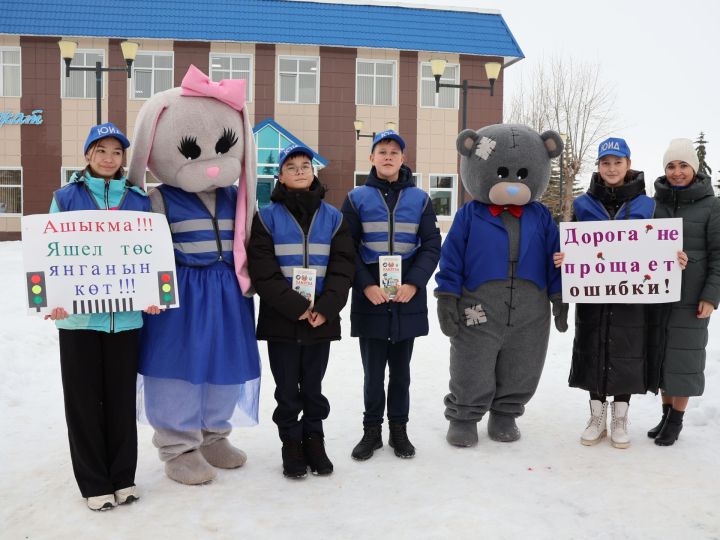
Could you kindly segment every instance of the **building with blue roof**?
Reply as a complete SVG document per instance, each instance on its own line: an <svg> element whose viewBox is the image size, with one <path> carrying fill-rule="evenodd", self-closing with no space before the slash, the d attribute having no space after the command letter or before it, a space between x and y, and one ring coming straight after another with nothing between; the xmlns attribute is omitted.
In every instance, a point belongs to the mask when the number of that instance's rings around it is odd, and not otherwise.
<svg viewBox="0 0 720 540"><path fill-rule="evenodd" d="M339 206L349 190L363 182L368 171L371 134L393 125L406 140L406 163L415 171L418 185L429 192L441 221L450 221L461 201L454 140L462 125L462 91L449 87L436 92L430 60L446 60L442 84L488 85L484 64L498 61L505 70L524 56L500 12L459 8L386 5L380 3L270 0L217 1L161 0L109 0L100 4L86 0L17 1L5 5L0 31L0 239L19 237L19 215L46 212L51 195L81 164L82 145L89 126L96 122L95 73L73 72L66 78L57 42L62 39L78 43L71 66L125 66L119 43L127 40L140 44L130 78L123 71L104 73L100 104L101 120L114 122L132 136L137 112L152 94L178 85L191 63L214 79L241 78L248 80L247 101L258 148L258 191L261 205L273 184L277 153L285 144L299 141L316 150L318 175L329 188L326 200ZM467 127L475 128L502 121L503 75L501 70L491 97L489 90L468 90ZM359 133L353 125L356 120L363 121Z"/></svg>

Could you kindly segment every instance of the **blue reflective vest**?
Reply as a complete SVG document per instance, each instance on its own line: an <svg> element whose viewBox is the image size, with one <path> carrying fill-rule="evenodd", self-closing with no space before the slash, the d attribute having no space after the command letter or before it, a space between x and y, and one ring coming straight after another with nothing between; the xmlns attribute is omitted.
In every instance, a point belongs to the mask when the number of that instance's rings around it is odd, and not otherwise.
<svg viewBox="0 0 720 540"><path fill-rule="evenodd" d="M586 193L576 198L573 204L573 210L577 221L604 221L611 219L606 209L600 201ZM649 219L653 217L655 206L655 201L646 195L641 194L624 203L617 211L614 219Z"/></svg>
<svg viewBox="0 0 720 540"><path fill-rule="evenodd" d="M292 284L292 272L294 267L307 268L316 270L316 285L315 290L316 296L322 293L324 286L324 280L330 256L331 242L341 225L343 217L340 211L321 200L320 206L313 216L307 236L298 222L284 204L278 203L273 203L259 210L259 217L265 228L272 237L276 256L282 272L288 281Z"/></svg>
<svg viewBox="0 0 720 540"><path fill-rule="evenodd" d="M234 267L233 246L237 190L234 186L215 189L215 216L212 215L198 196L167 185L162 185L157 188L163 198L165 211L170 227L176 261L183 266L208 266L220 261Z"/></svg>
<svg viewBox="0 0 720 540"><path fill-rule="evenodd" d="M62 212L66 211L93 210L110 208L119 210L138 211L144 211L148 212L152 211L150 203L146 194L134 191L128 183L120 200L116 206L110 207L111 202L107 201L105 207L99 204L95 198L91 193L89 188L84 180L78 179L68 184L62 188L54 192L54 199L58 210ZM106 190L110 190L110 186L106 184L107 186Z"/></svg>
<svg viewBox="0 0 720 540"><path fill-rule="evenodd" d="M401 255L404 260L412 257L420 246L418 231L423 213L429 201L428 195L422 190L416 187L411 187L401 190L391 216L388 207L380 190L369 186L360 186L352 190L348 196L362 223L362 233L359 251L364 264L377 263L380 255Z"/></svg>

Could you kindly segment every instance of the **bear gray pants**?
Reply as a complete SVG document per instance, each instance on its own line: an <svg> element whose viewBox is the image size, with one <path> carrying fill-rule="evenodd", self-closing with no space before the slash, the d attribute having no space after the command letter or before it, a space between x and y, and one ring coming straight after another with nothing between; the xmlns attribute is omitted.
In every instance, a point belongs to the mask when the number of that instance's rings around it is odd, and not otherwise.
<svg viewBox="0 0 720 540"><path fill-rule="evenodd" d="M488 410L501 414L517 417L524 413L524 407L536 390L545 361L550 329L550 303L545 289L540 289L532 282L516 278L486 282L474 291L463 290L463 294L458 303L459 319L459 333L451 340L449 393L445 398L445 415L448 420L465 421L479 421Z"/></svg>

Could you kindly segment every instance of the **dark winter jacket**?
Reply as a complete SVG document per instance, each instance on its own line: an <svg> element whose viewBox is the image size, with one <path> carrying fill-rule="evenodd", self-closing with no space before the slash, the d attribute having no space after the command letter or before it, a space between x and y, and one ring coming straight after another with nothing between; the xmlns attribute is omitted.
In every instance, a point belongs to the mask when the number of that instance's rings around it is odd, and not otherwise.
<svg viewBox="0 0 720 540"><path fill-rule="evenodd" d="M309 308L309 301L293 290L282 272L275 254L273 239L256 213L253 222L248 249L249 275L260 298L260 308L257 329L257 338L261 340L312 344L341 339L339 312L346 304L354 273L355 246L345 219L332 239L323 292L316 297L313 310L327 317L327 323L314 328L305 320L297 320ZM288 191L279 181L270 197L273 202L285 205L307 234L314 214L318 209L325 194L325 189L316 178L307 192Z"/></svg>
<svg viewBox="0 0 720 540"><path fill-rule="evenodd" d="M649 367L647 360L646 334L647 330L647 308L645 304L578 304L576 305L575 332L569 385L602 395L639 394L645 393L649 389L657 393L658 383L657 376ZM653 218L653 203L645 194L644 174L635 170L625 184L616 188L607 188L597 173L594 173L587 193L576 200L575 214L576 219L587 216L590 205L604 209L604 219ZM599 218L598 212L591 212Z"/></svg>
<svg viewBox="0 0 720 540"><path fill-rule="evenodd" d="M364 290L368 285L379 285L379 269L377 263L365 264L359 256L355 259L356 268L351 311L351 335L355 337L386 339L396 342L415 337L427 335L429 330L428 324L426 286L436 267L440 256L441 238L434 210L430 200L426 196L424 210L421 217L417 234L420 241L420 245L413 257L402 261L402 283L414 284L418 291L408 303L389 302L375 306L365 297ZM394 208L401 190L415 186L411 170L403 164L398 181L388 182L377 178L374 166L370 172L365 185L379 189L391 213ZM347 197L341 209L350 228L357 249L362 235L362 220L348 198Z"/></svg>
<svg viewBox="0 0 720 540"><path fill-rule="evenodd" d="M650 354L661 373L661 387L669 396L689 396L702 395L704 388L705 349L708 339L708 318L700 319L696 317L699 300L707 301L717 308L720 300L720 201L714 194L709 178L703 174L697 174L695 179L686 189L672 189L664 175L655 181L656 218L683 218L683 250L688 256L688 264L682 275L681 298L678 302L653 305L650 310Z"/></svg>

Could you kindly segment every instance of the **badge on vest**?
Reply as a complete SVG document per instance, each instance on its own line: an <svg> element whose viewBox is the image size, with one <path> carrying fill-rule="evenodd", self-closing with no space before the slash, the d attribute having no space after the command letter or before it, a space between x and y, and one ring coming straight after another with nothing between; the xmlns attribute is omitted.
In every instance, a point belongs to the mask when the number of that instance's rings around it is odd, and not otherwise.
<svg viewBox="0 0 720 540"><path fill-rule="evenodd" d="M314 304L315 289L316 283L316 269L297 268L293 268L292 289L305 298L310 301L310 307L312 308Z"/></svg>
<svg viewBox="0 0 720 540"><path fill-rule="evenodd" d="M397 255L390 255L386 256L379 256L379 280L380 286L391 299L395 297L401 284L402 274L402 257Z"/></svg>

